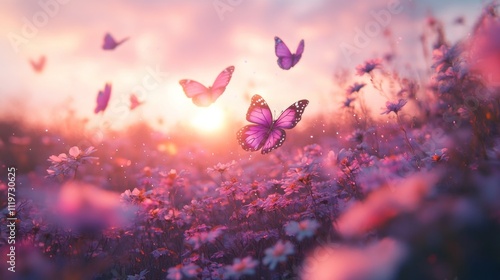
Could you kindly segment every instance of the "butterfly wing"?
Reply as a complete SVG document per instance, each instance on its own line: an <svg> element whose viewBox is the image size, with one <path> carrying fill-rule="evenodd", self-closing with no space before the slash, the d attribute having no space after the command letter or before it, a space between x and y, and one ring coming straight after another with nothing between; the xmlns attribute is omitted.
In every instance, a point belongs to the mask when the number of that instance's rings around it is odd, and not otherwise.
<svg viewBox="0 0 500 280"><path fill-rule="evenodd" d="M111 84L107 83L106 83L104 91L99 91L97 98L97 105L94 111L96 114L100 112L100 111L104 111L107 107L108 103L110 99L111 91Z"/></svg>
<svg viewBox="0 0 500 280"><path fill-rule="evenodd" d="M300 120L305 108L309 104L308 100L303 99L298 101L291 105L285 110L281 114L274 123L274 128L286 129L290 129L296 126Z"/></svg>
<svg viewBox="0 0 500 280"><path fill-rule="evenodd" d="M197 81L184 79L178 82L182 87L184 92L188 98L192 98L193 103L198 106L205 107L209 106L213 102L211 98L210 89L209 89Z"/></svg>
<svg viewBox="0 0 500 280"><path fill-rule="evenodd" d="M211 88L211 97L213 103L219 97L220 97L225 90L232 77L235 68L234 66L230 66L225 69L218 75Z"/></svg>
<svg viewBox="0 0 500 280"><path fill-rule="evenodd" d="M283 145L284 142L286 138L286 134L284 130L279 128L274 127L269 133L262 147L261 154L266 154L272 151L273 150L278 148Z"/></svg>
<svg viewBox="0 0 500 280"><path fill-rule="evenodd" d="M264 154L271 152L273 150L278 148L283 145L283 144L286 139L286 132L282 129L290 129L296 126L296 125L300 120L305 108L309 102L308 100L301 100L289 106L285 111L284 110L278 118L273 124L268 136L262 147L261 153Z"/></svg>
<svg viewBox="0 0 500 280"><path fill-rule="evenodd" d="M269 135L269 132L273 123L271 110L264 99L258 95L254 95L252 98L251 104L247 112L246 119L250 122L255 124L245 126L237 132L237 138L240 145L245 151L257 151L264 145Z"/></svg>
<svg viewBox="0 0 500 280"><path fill-rule="evenodd" d="M292 67L296 65L299 61L301 58L302 54L304 51L305 44L303 39L302 39L299 44L297 48L296 53L292 55Z"/></svg>
<svg viewBox="0 0 500 280"><path fill-rule="evenodd" d="M261 125L247 125L240 129L237 133L237 139L241 147L246 151L257 151L263 146L266 141L268 134L267 128Z"/></svg>
<svg viewBox="0 0 500 280"><path fill-rule="evenodd" d="M188 98L192 98L193 103L198 106L205 107L210 105L217 100L220 96L225 90L231 78L234 71L234 66L229 66L220 73L215 80L212 86L208 88L200 83L193 80L183 80L179 81L180 85L182 86L185 93Z"/></svg>
<svg viewBox="0 0 500 280"><path fill-rule="evenodd" d="M289 49L286 45L280 38L276 36L274 39L275 39L275 53L278 58L277 62L280 68L286 70L290 69L293 65L293 58L291 53Z"/></svg>
<svg viewBox="0 0 500 280"><path fill-rule="evenodd" d="M113 50L115 47L116 49L117 44L115 40L110 33L106 33L104 39L102 47L105 50Z"/></svg>

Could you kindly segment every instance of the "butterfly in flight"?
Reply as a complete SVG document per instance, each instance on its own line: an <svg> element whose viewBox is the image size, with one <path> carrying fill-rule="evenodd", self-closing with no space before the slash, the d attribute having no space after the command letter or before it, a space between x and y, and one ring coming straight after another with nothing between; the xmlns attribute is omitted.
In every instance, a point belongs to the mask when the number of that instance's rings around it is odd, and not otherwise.
<svg viewBox="0 0 500 280"><path fill-rule="evenodd" d="M286 45L279 37L275 37L275 53L278 58L277 62L280 68L287 70L296 65L299 61L301 57L304 50L304 40L300 41L296 51L293 55Z"/></svg>
<svg viewBox="0 0 500 280"><path fill-rule="evenodd" d="M192 102L196 105L202 107L206 107L210 105L218 99L222 94L225 90L231 78L235 68L234 66L229 66L220 73L215 80L212 86L206 87L200 83L193 80L189 80L185 79L179 81L179 82L188 98L192 98Z"/></svg>
<svg viewBox="0 0 500 280"><path fill-rule="evenodd" d="M104 91L99 91L98 95L97 96L97 105L94 111L95 113L96 114L100 112L100 111L104 112L104 111L107 107L110 98L111 92L111 84L107 83L105 85Z"/></svg>
<svg viewBox="0 0 500 280"><path fill-rule="evenodd" d="M142 102L140 102L135 94L132 94L130 97L130 110L133 110L140 105L144 103Z"/></svg>
<svg viewBox="0 0 500 280"><path fill-rule="evenodd" d="M104 39L102 47L103 50L113 50L120 45L129 39L128 37L125 38L120 41L116 41L112 36L110 33L106 33Z"/></svg>
<svg viewBox="0 0 500 280"><path fill-rule="evenodd" d="M30 58L30 63L32 67L35 72L40 73L42 72L45 66L46 58L45 56L41 56L38 60L39 61L34 61L31 59Z"/></svg>
<svg viewBox="0 0 500 280"><path fill-rule="evenodd" d="M291 105L285 110L281 114L276 120L274 120L270 109L266 101L260 95L254 95L251 100L251 104L246 115L246 120L254 124L245 126L237 132L237 139L241 147L247 151L258 151L260 148L262 154L266 154L282 145L287 137L284 129L290 129L296 126L300 120L306 106L308 105L309 101L304 99L298 101Z"/></svg>

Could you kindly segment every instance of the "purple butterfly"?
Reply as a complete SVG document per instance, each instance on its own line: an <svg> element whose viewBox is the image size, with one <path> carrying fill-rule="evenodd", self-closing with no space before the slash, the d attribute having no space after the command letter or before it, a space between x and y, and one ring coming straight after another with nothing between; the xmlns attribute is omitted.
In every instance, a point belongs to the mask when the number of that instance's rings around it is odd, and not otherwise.
<svg viewBox="0 0 500 280"><path fill-rule="evenodd" d="M296 65L299 61L301 57L304 50L304 40L301 40L298 46L295 54L292 54L289 49L286 45L280 38L276 36L275 39L275 53L278 58L277 62L280 68L287 70Z"/></svg>
<svg viewBox="0 0 500 280"><path fill-rule="evenodd" d="M296 102L290 106L275 120L273 119L271 111L265 100L260 95L254 95L252 98L251 103L246 116L247 121L255 124L245 126L237 132L237 138L240 145L245 151L256 151L262 148L261 153L265 154L281 146L284 142L286 138L286 132L282 129L290 129L296 126L300 120L306 106L308 105L309 101L304 99Z"/></svg>
<svg viewBox="0 0 500 280"><path fill-rule="evenodd" d="M106 33L104 39L102 47L102 49L107 50L113 50L120 45L129 39L128 37L125 38L120 41L119 42L114 39L110 33Z"/></svg>
<svg viewBox="0 0 500 280"><path fill-rule="evenodd" d="M215 80L212 86L207 88L200 83L193 80L180 80L179 82L188 98L192 98L192 102L197 106L206 107L210 105L218 99L220 95L224 92L231 78L235 68L234 66L229 66L220 73Z"/></svg>
<svg viewBox="0 0 500 280"><path fill-rule="evenodd" d="M107 83L106 83L104 91L99 91L98 95L97 96L97 105L94 111L96 114L100 112L105 110L108 104L110 98L111 92L111 84Z"/></svg>

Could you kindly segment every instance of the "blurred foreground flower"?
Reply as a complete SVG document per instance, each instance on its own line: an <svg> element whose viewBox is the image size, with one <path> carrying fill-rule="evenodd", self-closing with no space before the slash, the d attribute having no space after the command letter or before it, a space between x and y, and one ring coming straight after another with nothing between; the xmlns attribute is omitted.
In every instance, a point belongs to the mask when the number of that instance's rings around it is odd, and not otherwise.
<svg viewBox="0 0 500 280"><path fill-rule="evenodd" d="M51 162L51 166L47 169L48 177L56 177L60 175L67 175L72 172L76 173L79 165L91 162L98 159L98 157L89 156L97 150L91 146L83 151L76 146L72 146L69 151L69 155L62 153L57 156L53 155L48 158L48 161Z"/></svg>
<svg viewBox="0 0 500 280"><path fill-rule="evenodd" d="M315 233L317 228L320 226L318 222L314 220L304 220L300 222L292 221L286 224L285 229L287 235L291 236L295 236L298 241L302 241L304 238L308 237L312 237Z"/></svg>
<svg viewBox="0 0 500 280"><path fill-rule="evenodd" d="M59 223L64 229L70 229L82 232L97 232L110 227L120 227L128 225L132 218L135 208L131 206L123 207L120 201L120 195L114 192L103 190L92 185L71 181L63 185L59 193L58 199L54 206L52 218L54 218L54 222Z"/></svg>
<svg viewBox="0 0 500 280"><path fill-rule="evenodd" d="M288 241L284 242L280 239L273 247L269 248L268 247L265 251L266 256L264 257L262 261L264 265L268 265L271 270L275 269L278 263L284 262L287 260L288 256L294 253L294 247L292 243Z"/></svg>
<svg viewBox="0 0 500 280"><path fill-rule="evenodd" d="M421 201L430 191L437 180L436 174L421 173L411 177L392 182L391 185L383 187L373 192L362 202L358 202L353 205L339 218L337 225L338 231L342 236L349 237L360 236L383 225L400 214L411 212L417 209Z"/></svg>
<svg viewBox="0 0 500 280"><path fill-rule="evenodd" d="M242 276L247 275L251 275L255 274L255 268L258 264L258 261L254 260L252 257L248 256L243 259L241 259L237 258L233 260L233 264L231 265L227 265L225 269L224 279L240 279Z"/></svg>
<svg viewBox="0 0 500 280"><path fill-rule="evenodd" d="M470 50L472 61L472 69L483 75L492 86L500 86L500 71L498 66L500 63L500 38L498 34L500 34L500 21L498 17L494 17L490 15L485 15L483 19L477 27L477 30L472 38Z"/></svg>
<svg viewBox="0 0 500 280"><path fill-rule="evenodd" d="M402 244L392 239L387 238L370 245L364 248L349 247L345 246L338 248L339 247L320 248L316 250L306 258L302 266L300 279L311 280L332 280L353 279L376 280L383 280L394 279L398 271L398 267L407 254L406 249Z"/></svg>

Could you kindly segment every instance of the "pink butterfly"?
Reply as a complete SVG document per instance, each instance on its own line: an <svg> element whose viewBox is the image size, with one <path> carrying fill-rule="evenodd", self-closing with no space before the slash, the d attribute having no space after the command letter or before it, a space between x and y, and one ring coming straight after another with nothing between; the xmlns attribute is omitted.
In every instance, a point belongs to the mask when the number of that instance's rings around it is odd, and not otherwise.
<svg viewBox="0 0 500 280"><path fill-rule="evenodd" d="M36 62L30 59L30 63L32 67L35 72L40 73L42 72L45 66L46 58L45 56L41 56L37 62L36 60Z"/></svg>
<svg viewBox="0 0 500 280"><path fill-rule="evenodd" d="M104 39L102 47L105 50L113 50L120 45L129 39L128 37L125 38L120 41L119 42L114 39L110 33L106 33Z"/></svg>
<svg viewBox="0 0 500 280"><path fill-rule="evenodd" d="M104 91L99 91L99 92L97 96L97 105L94 111L96 114L100 112L100 111L104 112L104 111L107 107L108 103L110 99L111 91L111 85L110 83L106 83L105 86Z"/></svg>
<svg viewBox="0 0 500 280"><path fill-rule="evenodd" d="M299 61L301 57L304 50L304 40L301 40L298 46L295 54L292 54L288 47L286 45L277 35L274 39L275 39L275 53L278 58L277 62L280 68L287 70L296 65Z"/></svg>
<svg viewBox="0 0 500 280"><path fill-rule="evenodd" d="M218 99L222 94L225 90L231 78L234 71L234 66L229 66L220 73L215 80L212 86L207 88L200 83L193 80L188 80L184 79L179 81L180 85L182 86L185 93L188 98L192 98L192 102L197 106L206 107L210 105Z"/></svg>
<svg viewBox="0 0 500 280"><path fill-rule="evenodd" d="M286 132L282 129L290 129L296 126L300 120L306 106L308 105L309 101L304 99L296 102L283 111L277 119L273 120L271 111L266 101L260 95L254 95L252 98L251 103L246 116L247 121L255 124L246 125L238 131L237 138L240 145L245 151L256 151L262 148L261 153L265 154L281 146L284 142L286 138Z"/></svg>
<svg viewBox="0 0 500 280"><path fill-rule="evenodd" d="M130 110L133 110L134 109L143 103L144 102L140 102L135 94L132 94L130 97Z"/></svg>

